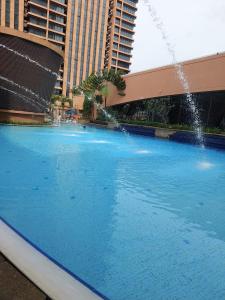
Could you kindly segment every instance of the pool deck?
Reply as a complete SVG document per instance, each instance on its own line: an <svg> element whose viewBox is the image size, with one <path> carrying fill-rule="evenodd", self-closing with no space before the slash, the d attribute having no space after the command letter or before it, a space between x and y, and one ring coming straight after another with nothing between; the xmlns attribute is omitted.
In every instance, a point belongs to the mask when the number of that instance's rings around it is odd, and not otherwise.
<svg viewBox="0 0 225 300"><path fill-rule="evenodd" d="M17 269L0 253L0 299L5 300L45 300L50 299L38 288L28 279Z"/></svg>
<svg viewBox="0 0 225 300"><path fill-rule="evenodd" d="M47 295L52 299L57 300L95 300L106 299L100 295L86 284L75 278L56 264L46 256L41 253L5 223L0 218L0 252L19 270ZM11 264L5 263L3 255L1 256L2 268L0 271L0 300L23 300L27 298L12 296L14 297L1 297L1 292L5 291L1 287L4 283L4 289L8 284L6 279L7 275L1 274L7 271L10 272L9 278L11 278L11 282L15 281L14 284L18 284L17 288L19 289L19 279L17 282L17 276ZM47 298L38 298L32 297L26 299L34 300L45 299ZM5 278L1 283L1 277ZM5 293L7 294L8 287Z"/></svg>

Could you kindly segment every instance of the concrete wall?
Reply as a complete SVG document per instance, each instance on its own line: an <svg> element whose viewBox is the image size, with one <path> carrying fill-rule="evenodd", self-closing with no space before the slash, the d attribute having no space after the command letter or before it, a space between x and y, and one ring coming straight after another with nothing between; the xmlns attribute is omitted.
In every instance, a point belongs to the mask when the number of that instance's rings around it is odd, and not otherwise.
<svg viewBox="0 0 225 300"><path fill-rule="evenodd" d="M0 124L1 122L3 123L7 122L8 123L33 124L39 124L44 122L44 117L46 116L42 113L33 113L29 112L21 111L8 110L0 109Z"/></svg>
<svg viewBox="0 0 225 300"><path fill-rule="evenodd" d="M83 108L84 96L80 95L81 96L77 95L79 96L73 96L73 107L79 110L83 110Z"/></svg>
<svg viewBox="0 0 225 300"><path fill-rule="evenodd" d="M111 88L111 93L107 100L107 106L110 106L123 103L157 97L183 94L184 92L183 88L177 75L174 65L167 66L153 69L124 76L127 86L125 93L125 96L120 96L115 88ZM225 90L225 53L183 62L184 71L190 86L190 92L194 93L198 92L215 91L221 91Z"/></svg>

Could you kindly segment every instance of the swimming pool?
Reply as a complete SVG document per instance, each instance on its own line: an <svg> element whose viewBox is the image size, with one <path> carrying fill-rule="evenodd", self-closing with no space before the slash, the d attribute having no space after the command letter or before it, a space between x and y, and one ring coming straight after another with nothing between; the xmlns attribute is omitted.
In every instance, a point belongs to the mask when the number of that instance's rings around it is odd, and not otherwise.
<svg viewBox="0 0 225 300"><path fill-rule="evenodd" d="M108 298L117 300L128 299L221 299L225 297L225 152L152 138L125 134L102 129L88 128L84 129L78 126L64 126L55 128L0 126L0 155L1 159L0 178L0 216L49 256Z"/></svg>

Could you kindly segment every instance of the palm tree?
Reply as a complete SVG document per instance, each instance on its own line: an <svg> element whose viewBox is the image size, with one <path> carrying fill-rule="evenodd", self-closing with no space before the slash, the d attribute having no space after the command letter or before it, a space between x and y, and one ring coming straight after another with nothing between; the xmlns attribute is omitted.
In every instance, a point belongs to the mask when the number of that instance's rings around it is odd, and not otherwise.
<svg viewBox="0 0 225 300"><path fill-rule="evenodd" d="M64 116L65 105L67 107L72 107L73 103L73 100L70 98L63 95L52 95L51 99L52 105L51 104L52 110L60 108L62 109L62 115Z"/></svg>
<svg viewBox="0 0 225 300"><path fill-rule="evenodd" d="M83 94L85 97L85 101L92 101L93 104L92 109L96 108L96 103L101 105L103 101L103 96L104 98L104 105L106 108L107 102L107 96L109 95L109 91L108 84L111 83L116 87L120 95L125 95L124 91L126 88L126 84L123 78L122 77L122 73L113 69L107 70L109 69L105 69L101 71L96 73L93 73L85 80L78 86L73 87L72 91L73 95L79 95Z"/></svg>
<svg viewBox="0 0 225 300"><path fill-rule="evenodd" d="M56 105L57 101L61 101L61 95L57 95L53 94L51 97L51 104Z"/></svg>
<svg viewBox="0 0 225 300"><path fill-rule="evenodd" d="M73 104L73 100L71 98L64 96L62 96L61 99L62 115L64 119L65 106L66 107L72 107Z"/></svg>

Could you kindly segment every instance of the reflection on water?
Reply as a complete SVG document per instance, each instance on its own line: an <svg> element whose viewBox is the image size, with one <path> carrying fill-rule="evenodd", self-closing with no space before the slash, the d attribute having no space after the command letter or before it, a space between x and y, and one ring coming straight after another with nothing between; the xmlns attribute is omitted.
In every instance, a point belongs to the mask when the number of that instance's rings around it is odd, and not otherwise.
<svg viewBox="0 0 225 300"><path fill-rule="evenodd" d="M127 143L122 133L97 129L86 129L85 134L81 134L82 128L70 126L55 128L36 128L0 127L1 160L0 177L0 214L34 243L70 270L111 299L223 299L225 287L225 228L224 224L225 216L225 152L210 150L161 140L138 136L130 136L134 143Z"/></svg>
<svg viewBox="0 0 225 300"><path fill-rule="evenodd" d="M91 143L102 144L109 144L112 142L105 140L90 140L87 142Z"/></svg>
<svg viewBox="0 0 225 300"><path fill-rule="evenodd" d="M136 153L141 154L147 154L152 153L148 150L143 150L145 149L141 150L137 150Z"/></svg>
<svg viewBox="0 0 225 300"><path fill-rule="evenodd" d="M199 162L197 166L199 167L197 168L204 170L208 170L214 167L215 165L213 163L206 161L202 161L200 162Z"/></svg>

